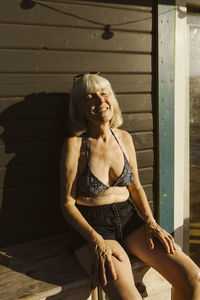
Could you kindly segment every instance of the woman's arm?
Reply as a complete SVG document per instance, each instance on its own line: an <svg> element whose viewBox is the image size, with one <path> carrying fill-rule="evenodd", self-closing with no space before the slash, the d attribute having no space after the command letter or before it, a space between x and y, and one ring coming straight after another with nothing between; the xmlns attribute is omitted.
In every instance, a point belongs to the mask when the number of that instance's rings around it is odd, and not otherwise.
<svg viewBox="0 0 200 300"><path fill-rule="evenodd" d="M60 186L61 194L61 209L64 216L67 221L71 225L78 231L79 231L84 238L90 243L98 239L99 237L98 233L91 227L76 207L75 205L76 199L75 200L76 194L76 186L78 174L78 164L80 152L81 142L81 138L71 137L67 138L62 148L60 164L60 180L61 188Z"/></svg>
<svg viewBox="0 0 200 300"><path fill-rule="evenodd" d="M80 156L81 139L76 137L71 137L66 140L63 146L61 154L60 168L61 196L61 209L64 216L67 221L72 226L86 239L91 247L95 251L94 272L94 279L103 281L106 286L107 282L107 278L106 274L105 263L107 263L113 278L116 279L116 274L112 260L112 255L121 260L120 254L116 252L112 252L106 241L93 229L80 212L75 205L76 199L76 188L78 173L78 164ZM99 276L100 272L101 274L100 279Z"/></svg>
<svg viewBox="0 0 200 300"><path fill-rule="evenodd" d="M174 253L176 248L175 247L174 241L172 236L158 225L153 215L150 207L144 190L141 184L139 179L137 161L136 156L136 152L133 143L132 138L130 134L126 133L125 136L129 161L131 167L133 171L134 176L134 180L132 184L128 187L130 192L131 197L133 200L138 210L142 216L145 222L145 226L147 241L151 249L155 248L154 247L153 238L154 237L158 238L162 243L166 249L167 253Z"/></svg>

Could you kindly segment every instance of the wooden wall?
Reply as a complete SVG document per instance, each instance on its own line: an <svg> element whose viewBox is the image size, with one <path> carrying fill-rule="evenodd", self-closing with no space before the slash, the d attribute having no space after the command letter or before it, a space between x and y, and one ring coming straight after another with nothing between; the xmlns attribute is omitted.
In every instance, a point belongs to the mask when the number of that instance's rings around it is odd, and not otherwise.
<svg viewBox="0 0 200 300"><path fill-rule="evenodd" d="M97 1L47 0L34 1L24 0L0 1L0 111L1 115L0 142L0 245L6 245L55 233L60 230L58 163L61 143L66 133L65 127L68 95L73 84L73 75L87 71L99 71L111 81L123 112L124 120L123 128L129 131L133 137L137 152L141 181L147 193L150 203L153 209L154 163L154 141L155 131L153 117L155 109L152 99L152 86L154 53L152 51L153 40L152 35L153 27L152 6L153 1ZM111 31L115 34L109 39L105 38L110 36L105 34L104 29L107 24L111 24Z"/></svg>

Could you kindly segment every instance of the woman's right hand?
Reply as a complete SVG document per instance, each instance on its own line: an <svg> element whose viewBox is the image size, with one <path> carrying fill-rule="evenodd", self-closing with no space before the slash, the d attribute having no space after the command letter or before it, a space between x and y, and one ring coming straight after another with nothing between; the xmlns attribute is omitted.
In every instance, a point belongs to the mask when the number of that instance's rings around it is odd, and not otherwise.
<svg viewBox="0 0 200 300"><path fill-rule="evenodd" d="M114 266L112 258L112 256L116 257L119 261L122 261L121 255L116 250L112 249L111 248L107 240L105 240L101 237L91 244L92 250L93 252L94 250L94 256L93 269L94 279L97 283L101 283L100 282L106 286L108 281L108 275L110 272L112 280L116 280L117 278L116 272Z"/></svg>

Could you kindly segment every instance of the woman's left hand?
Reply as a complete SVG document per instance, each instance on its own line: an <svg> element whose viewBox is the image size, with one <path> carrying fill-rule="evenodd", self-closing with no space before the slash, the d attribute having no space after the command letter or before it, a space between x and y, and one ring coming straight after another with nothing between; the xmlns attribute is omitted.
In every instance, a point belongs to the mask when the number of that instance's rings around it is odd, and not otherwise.
<svg viewBox="0 0 200 300"><path fill-rule="evenodd" d="M154 237L158 239L163 245L168 253L171 254L175 254L176 249L174 240L172 236L166 231L159 226L155 221L153 221L151 222L145 223L145 229L147 241L149 245L150 249L154 249L154 244L153 239Z"/></svg>

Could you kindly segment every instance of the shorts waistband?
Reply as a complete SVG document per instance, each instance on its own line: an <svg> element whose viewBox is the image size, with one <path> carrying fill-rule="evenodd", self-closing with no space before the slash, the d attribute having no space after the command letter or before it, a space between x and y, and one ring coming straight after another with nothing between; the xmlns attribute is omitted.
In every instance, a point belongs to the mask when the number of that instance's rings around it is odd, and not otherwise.
<svg viewBox="0 0 200 300"><path fill-rule="evenodd" d="M82 209L91 210L102 210L110 208L115 208L113 207L121 208L127 205L128 204L132 204L130 200L126 200L126 201L114 203L110 204L90 206L80 204L76 204L76 206L82 208Z"/></svg>

